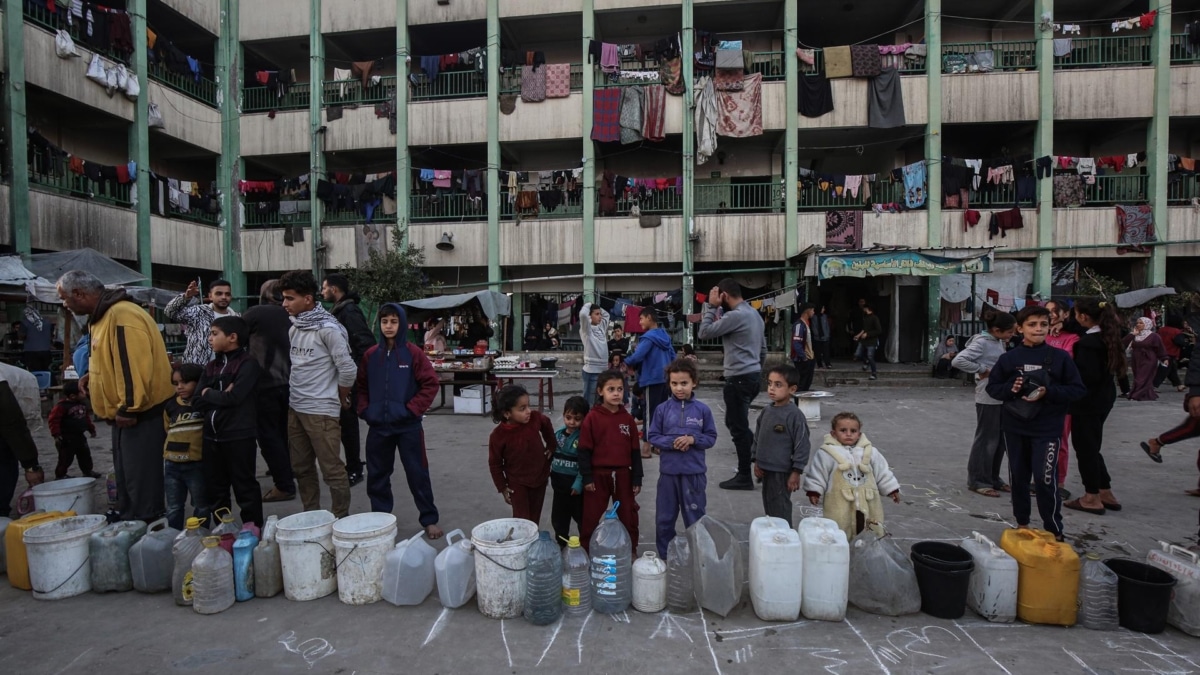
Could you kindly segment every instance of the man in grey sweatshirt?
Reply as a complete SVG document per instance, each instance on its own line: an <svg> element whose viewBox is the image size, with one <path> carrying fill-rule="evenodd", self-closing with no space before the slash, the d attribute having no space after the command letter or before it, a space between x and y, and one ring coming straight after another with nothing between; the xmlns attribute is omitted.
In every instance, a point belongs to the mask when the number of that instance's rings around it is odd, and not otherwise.
<svg viewBox="0 0 1200 675"><path fill-rule="evenodd" d="M583 348L583 394L590 407L595 404L598 376L608 368L608 330L611 316L597 304L585 303L580 311L580 335Z"/></svg>
<svg viewBox="0 0 1200 675"><path fill-rule="evenodd" d="M765 325L762 316L743 299L740 285L734 279L726 278L711 290L704 308L698 334L701 339L721 338L724 351L724 378L723 398L726 409L725 422L736 448L738 460L737 475L719 484L722 489L737 490L754 490L754 484L751 475L751 460L754 437L749 424L749 406L760 391L762 365L766 357ZM717 320L717 308L725 309L723 316Z"/></svg>
<svg viewBox="0 0 1200 675"><path fill-rule="evenodd" d="M968 462L968 485L971 490L986 496L1000 497L999 491L1006 486L1000 474L1004 453L1001 441L1001 418L1002 402L991 397L986 391L989 373L1006 348L1008 341L1014 334L1015 318L1007 313L998 313L987 318L987 330L973 337L967 344L952 360L952 367L966 373L974 373L976 382L975 398L977 417L977 426Z"/></svg>
<svg viewBox="0 0 1200 675"><path fill-rule="evenodd" d="M350 405L349 394L357 375L357 368L352 358L345 328L316 301L317 283L312 274L304 269L283 274L275 287L282 295L283 308L291 315L290 343L289 410L288 432L294 476L305 511L320 510L320 489L317 477L317 464L331 495L331 511L339 518L349 515L350 491L347 470L340 457L341 434L340 421L341 410Z"/></svg>

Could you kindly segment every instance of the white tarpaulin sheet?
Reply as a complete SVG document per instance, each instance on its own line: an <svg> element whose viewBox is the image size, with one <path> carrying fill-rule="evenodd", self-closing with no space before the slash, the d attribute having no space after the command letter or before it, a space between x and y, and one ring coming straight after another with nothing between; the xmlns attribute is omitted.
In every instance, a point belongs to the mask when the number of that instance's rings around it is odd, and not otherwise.
<svg viewBox="0 0 1200 675"><path fill-rule="evenodd" d="M993 290L999 297L1025 299L1028 288L1033 281L1034 264L1026 262L1000 259L992 261L992 272L973 275L967 274L954 274L941 276L940 297L948 302L957 303L965 301L971 297L972 283L972 276L975 276L975 291L978 298L986 300L987 290Z"/></svg>
<svg viewBox="0 0 1200 675"><path fill-rule="evenodd" d="M489 290L470 293L433 297L407 301L399 303L407 310L416 310L418 314L442 310L456 309L477 300L488 319L495 321L498 317L511 315L511 300L506 294Z"/></svg>

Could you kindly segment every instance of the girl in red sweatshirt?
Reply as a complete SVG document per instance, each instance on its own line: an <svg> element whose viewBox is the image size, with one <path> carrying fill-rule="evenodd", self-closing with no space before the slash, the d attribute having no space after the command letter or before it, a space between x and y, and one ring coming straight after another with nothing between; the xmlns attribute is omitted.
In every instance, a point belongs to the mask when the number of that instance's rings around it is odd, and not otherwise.
<svg viewBox="0 0 1200 675"><path fill-rule="evenodd" d="M589 545L591 536L608 507L610 500L619 501L618 517L627 530L636 556L639 532L638 519L639 508L635 499L641 488L643 475L638 431L635 420L622 404L624 395L623 376L619 371L609 370L599 375L597 382L597 404L585 419L580 431L578 461L584 487L583 514L581 537L585 547Z"/></svg>
<svg viewBox="0 0 1200 675"><path fill-rule="evenodd" d="M505 502L512 506L512 517L526 519L539 524L551 466L550 458L557 447L554 430L551 421L539 412L531 409L527 392L522 386L510 385L500 389L496 396L493 417L498 426L492 432L489 441L489 467L496 489L504 496Z"/></svg>

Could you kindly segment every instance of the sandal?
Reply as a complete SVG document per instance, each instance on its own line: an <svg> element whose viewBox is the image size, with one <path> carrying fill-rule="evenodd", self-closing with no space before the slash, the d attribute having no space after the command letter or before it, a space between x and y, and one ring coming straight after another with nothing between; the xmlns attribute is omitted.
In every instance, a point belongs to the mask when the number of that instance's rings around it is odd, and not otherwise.
<svg viewBox="0 0 1200 675"><path fill-rule="evenodd" d="M1076 499L1064 503L1063 506L1066 508L1092 514L1097 515L1105 515L1105 508L1091 508L1082 505L1080 499Z"/></svg>
<svg viewBox="0 0 1200 675"><path fill-rule="evenodd" d="M1123 508L1121 504L1117 503L1103 502L1102 503L1105 509L1117 512L1121 511Z"/></svg>
<svg viewBox="0 0 1200 675"><path fill-rule="evenodd" d="M975 488L971 490L980 495L988 497L997 498L1001 496L997 490L993 488Z"/></svg>
<svg viewBox="0 0 1200 675"><path fill-rule="evenodd" d="M1000 485L1000 486L996 488L999 492L1006 493L1011 493L1012 489L1010 485L1005 483Z"/></svg>
<svg viewBox="0 0 1200 675"><path fill-rule="evenodd" d="M1150 457L1150 459L1156 463L1162 463L1160 452L1152 452L1150 445L1146 442L1141 442L1140 445L1141 449Z"/></svg>

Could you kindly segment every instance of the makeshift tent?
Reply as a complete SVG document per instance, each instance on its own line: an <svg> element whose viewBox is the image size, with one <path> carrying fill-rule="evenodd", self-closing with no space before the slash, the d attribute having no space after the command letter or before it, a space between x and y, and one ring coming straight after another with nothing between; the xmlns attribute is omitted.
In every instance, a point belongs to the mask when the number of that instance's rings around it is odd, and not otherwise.
<svg viewBox="0 0 1200 675"><path fill-rule="evenodd" d="M0 295L7 296L17 296L26 297L33 292L29 287L46 281L25 267L19 255L0 256ZM46 302L58 302L57 296Z"/></svg>
<svg viewBox="0 0 1200 675"><path fill-rule="evenodd" d="M72 270L85 270L96 276L107 286L138 284L148 280L144 276L107 256L90 248L84 248L67 251L34 254L29 256L28 268L36 274L54 283L65 273Z"/></svg>
<svg viewBox="0 0 1200 675"><path fill-rule="evenodd" d="M494 291L486 290L470 293L432 297L415 300L404 301L400 303L409 313L409 320L420 320L434 313L458 309L476 303L491 321L497 321L498 317L510 315L511 309L511 298L505 294Z"/></svg>
<svg viewBox="0 0 1200 675"><path fill-rule="evenodd" d="M1116 295L1114 299L1119 308L1133 308L1144 304L1159 297L1176 294L1175 288L1166 287L1154 287L1150 288L1140 289Z"/></svg>

